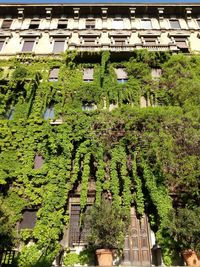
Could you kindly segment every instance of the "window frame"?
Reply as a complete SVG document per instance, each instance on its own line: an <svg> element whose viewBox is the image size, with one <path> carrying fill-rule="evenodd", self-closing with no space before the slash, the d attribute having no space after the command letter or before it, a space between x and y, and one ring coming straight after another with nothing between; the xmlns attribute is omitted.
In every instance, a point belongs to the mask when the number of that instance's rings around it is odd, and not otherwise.
<svg viewBox="0 0 200 267"><path fill-rule="evenodd" d="M35 30L39 29L41 21L42 20L37 19L33 19L30 21L29 28L29 29L34 30ZM32 27L36 25L37 25L37 27Z"/></svg>
<svg viewBox="0 0 200 267"><path fill-rule="evenodd" d="M88 31L89 30L95 29L96 25L96 20L94 19L86 19L85 23L85 27ZM94 24L92 23L90 22L94 22Z"/></svg>
<svg viewBox="0 0 200 267"><path fill-rule="evenodd" d="M68 27L68 20L66 19L59 19L57 25L57 29L62 29L60 30L64 29L67 29ZM67 25L64 27L62 26Z"/></svg>
<svg viewBox="0 0 200 267"><path fill-rule="evenodd" d="M13 22L13 19L4 19L1 25L1 29L6 30L10 29ZM7 23L10 22L9 27L5 27L4 24L5 23L6 24Z"/></svg>
<svg viewBox="0 0 200 267"><path fill-rule="evenodd" d="M144 18L140 20L141 26L140 24L140 29L150 30L154 28L153 27L151 19L144 19ZM151 27L147 27L144 25L141 25L144 23L145 24L145 22L149 22L150 23L149 26Z"/></svg>

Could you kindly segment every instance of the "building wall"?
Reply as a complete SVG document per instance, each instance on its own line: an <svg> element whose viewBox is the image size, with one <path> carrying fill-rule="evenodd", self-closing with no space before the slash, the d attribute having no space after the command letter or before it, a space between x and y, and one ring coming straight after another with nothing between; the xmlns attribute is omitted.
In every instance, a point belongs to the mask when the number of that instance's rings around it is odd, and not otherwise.
<svg viewBox="0 0 200 267"><path fill-rule="evenodd" d="M65 5L66 14L64 9L59 9L62 5L50 6L40 6L28 5L24 6L12 5L8 6L2 5L0 15L0 41L2 44L0 48L0 56L13 55L24 52L31 52L37 54L53 54L60 53L54 51L54 43L57 41L64 41L65 43L61 51L77 49L82 50L97 51L101 50L122 51L130 51L143 48L154 51L181 51L186 52L199 51L200 43L199 33L200 27L200 5L194 6L184 6L180 8L167 5L162 7L153 5L144 6L131 6L127 4L123 6L122 13L117 4L106 7L95 5L91 7L92 11L83 5L78 7ZM25 40L33 41L34 45L26 51L22 48ZM34 20L39 20L39 27L31 30L30 25ZM59 29L58 24L61 21L67 20L67 27ZM7 20L12 20L10 27L4 27L3 24ZM179 26L171 25L171 22ZM51 11L47 12L50 7Z"/></svg>

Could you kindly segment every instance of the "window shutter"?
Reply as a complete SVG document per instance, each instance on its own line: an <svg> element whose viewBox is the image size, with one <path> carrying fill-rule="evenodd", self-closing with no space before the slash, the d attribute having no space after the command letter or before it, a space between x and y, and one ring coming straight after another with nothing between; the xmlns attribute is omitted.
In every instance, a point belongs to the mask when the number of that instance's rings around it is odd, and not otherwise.
<svg viewBox="0 0 200 267"><path fill-rule="evenodd" d="M86 68L85 70L84 68L84 72L83 79L86 80L93 80L93 76L94 70L93 68Z"/></svg>
<svg viewBox="0 0 200 267"><path fill-rule="evenodd" d="M127 73L124 68L117 68L116 67L115 72L117 76L117 79L127 79L128 78Z"/></svg>
<svg viewBox="0 0 200 267"><path fill-rule="evenodd" d="M50 71L49 80L57 80L58 79L59 69L60 68L54 68Z"/></svg>

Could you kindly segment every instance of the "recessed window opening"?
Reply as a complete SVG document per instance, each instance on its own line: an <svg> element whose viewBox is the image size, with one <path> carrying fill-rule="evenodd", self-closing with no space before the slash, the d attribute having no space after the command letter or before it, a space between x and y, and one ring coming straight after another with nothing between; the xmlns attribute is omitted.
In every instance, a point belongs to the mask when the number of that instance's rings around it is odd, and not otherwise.
<svg viewBox="0 0 200 267"><path fill-rule="evenodd" d="M22 47L22 52L32 52L33 51L33 47L34 47L35 40L29 39L25 39Z"/></svg>
<svg viewBox="0 0 200 267"><path fill-rule="evenodd" d="M121 84L123 84L127 82L128 80L127 72L126 72L125 68L115 68L115 72L117 77L117 82Z"/></svg>
<svg viewBox="0 0 200 267"><path fill-rule="evenodd" d="M86 29L95 29L95 20L93 19L87 19L86 22Z"/></svg>
<svg viewBox="0 0 200 267"><path fill-rule="evenodd" d="M38 29L39 28L40 20L31 20L29 27L29 29Z"/></svg>
<svg viewBox="0 0 200 267"><path fill-rule="evenodd" d="M15 111L15 107L11 107L13 108L8 109L6 113L6 117L8 120L12 120L14 116Z"/></svg>
<svg viewBox="0 0 200 267"><path fill-rule="evenodd" d="M59 20L58 23L57 28L60 29L66 29L68 25L68 21L66 20Z"/></svg>
<svg viewBox="0 0 200 267"><path fill-rule="evenodd" d="M54 40L53 53L60 53L64 51L65 41L66 40Z"/></svg>
<svg viewBox="0 0 200 267"><path fill-rule="evenodd" d="M174 20L169 20L171 29L180 29L180 27L181 29L180 24L178 19L172 19Z"/></svg>
<svg viewBox="0 0 200 267"><path fill-rule="evenodd" d="M92 82L93 81L94 69L92 68L85 68L83 71L83 81L86 82Z"/></svg>
<svg viewBox="0 0 200 267"><path fill-rule="evenodd" d="M150 19L144 19L146 20L142 19L141 22L141 29L152 29L152 24Z"/></svg>
<svg viewBox="0 0 200 267"><path fill-rule="evenodd" d="M46 120L50 119L54 119L54 114L55 116L54 111L54 105L52 102L48 107L47 105L44 115L44 119Z"/></svg>
<svg viewBox="0 0 200 267"><path fill-rule="evenodd" d="M51 69L50 72L49 77L49 81L52 81L50 82L54 81L52 82L57 81L58 81L59 70L60 69L56 67L56 68Z"/></svg>
<svg viewBox="0 0 200 267"><path fill-rule="evenodd" d="M123 19L113 19L112 24L112 28L115 29L119 29L119 30L124 28L124 26Z"/></svg>
<svg viewBox="0 0 200 267"><path fill-rule="evenodd" d="M40 169L42 167L43 163L43 161L44 161L42 156L38 153L36 153L34 161L34 169Z"/></svg>
<svg viewBox="0 0 200 267"><path fill-rule="evenodd" d="M2 51L5 40L4 39L0 39L0 51Z"/></svg>
<svg viewBox="0 0 200 267"><path fill-rule="evenodd" d="M33 229L35 225L36 221L36 212L38 211L34 210L27 210L23 212L23 218L21 222L20 223L19 227L20 231L22 229Z"/></svg>
<svg viewBox="0 0 200 267"><path fill-rule="evenodd" d="M1 26L1 29L10 29L12 22L12 20L5 19L4 21L3 19L3 22Z"/></svg>
<svg viewBox="0 0 200 267"><path fill-rule="evenodd" d="M84 111L90 111L98 109L97 108L95 104L96 103L90 102L83 102L82 109Z"/></svg>

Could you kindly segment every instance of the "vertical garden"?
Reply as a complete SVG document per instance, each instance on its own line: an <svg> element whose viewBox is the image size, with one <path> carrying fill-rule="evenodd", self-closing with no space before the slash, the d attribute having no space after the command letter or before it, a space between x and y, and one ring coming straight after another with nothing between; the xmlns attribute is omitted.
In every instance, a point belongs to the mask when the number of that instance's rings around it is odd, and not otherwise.
<svg viewBox="0 0 200 267"><path fill-rule="evenodd" d="M0 62L0 203L0 229L1 247L21 247L21 254L17 264L22 267L41 260L43 266L47 266L55 257L60 249L60 241L63 235L63 229L69 225L69 195L79 184L81 188L80 197L80 205L83 212L87 203L88 185L91 179L95 181L95 203L99 206L103 194L111 194L113 207L119 207L128 212L131 206L135 206L139 217L147 213L152 230L156 233L157 242L163 247L163 256L166 264L172 264L176 254L188 246L177 237L174 238L173 228L176 234L183 227L180 222L171 220L179 215L190 219L189 242L192 248L199 252L200 236L198 223L200 198L200 115L200 59L198 55L186 56L181 54L173 55L166 53L153 53L141 50L132 53L131 57L122 60L107 52L88 54L68 51L58 59L24 56ZM37 220L33 229L16 231L26 209L37 209ZM124 83L118 83L115 68L122 68L127 72L128 80ZM83 71L86 67L94 70L93 80L89 82L83 81ZM54 68L60 68L57 81L49 81L49 73ZM161 69L162 75L155 79L151 74L152 69ZM148 107L141 107L140 102L142 98L148 103ZM44 116L50 108L52 112L50 116ZM39 156L40 164L36 168L36 160ZM94 105L95 109L84 109L88 106ZM175 222L171 227L169 222Z"/></svg>

